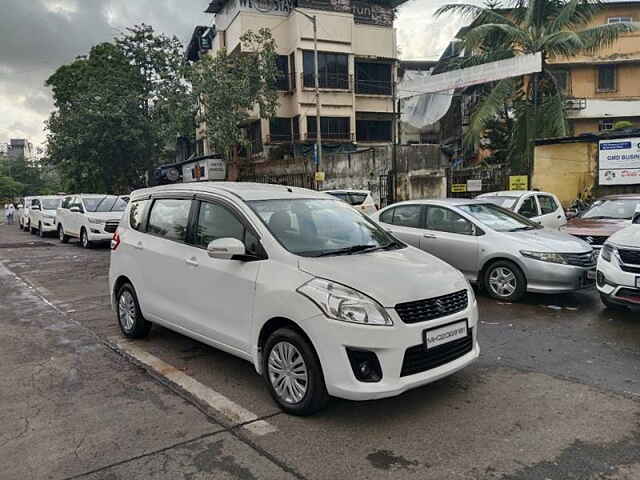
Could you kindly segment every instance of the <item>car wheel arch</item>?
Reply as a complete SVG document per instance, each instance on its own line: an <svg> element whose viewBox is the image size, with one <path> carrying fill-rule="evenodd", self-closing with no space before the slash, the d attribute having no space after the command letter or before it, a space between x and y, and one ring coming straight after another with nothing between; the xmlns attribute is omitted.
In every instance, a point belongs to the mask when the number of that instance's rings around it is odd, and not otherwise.
<svg viewBox="0 0 640 480"><path fill-rule="evenodd" d="M281 328L288 328L300 334L310 345L322 370L322 364L320 360L316 346L304 329L297 323L285 317L273 317L264 323L260 330L257 340L257 355L255 361L255 367L258 373L262 375L262 360L263 348L270 335Z"/></svg>
<svg viewBox="0 0 640 480"><path fill-rule="evenodd" d="M526 282L527 278L525 270L521 264L518 260L512 257L508 256L497 256L485 260L485 261L478 273L477 279L478 285L482 284L482 281L486 272L491 265L497 262L504 261L510 262L516 265L520 270Z"/></svg>
<svg viewBox="0 0 640 480"><path fill-rule="evenodd" d="M124 284L129 283L134 289L135 290L133 283L127 276L123 275L122 275L118 277L114 283L113 292L112 291L112 296L114 300L114 304L117 304L117 295L119 291Z"/></svg>

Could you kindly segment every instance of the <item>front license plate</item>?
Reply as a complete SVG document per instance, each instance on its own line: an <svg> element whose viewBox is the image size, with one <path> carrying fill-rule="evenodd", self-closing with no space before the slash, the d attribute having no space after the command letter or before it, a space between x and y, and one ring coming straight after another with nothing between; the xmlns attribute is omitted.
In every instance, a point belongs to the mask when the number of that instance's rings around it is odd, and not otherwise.
<svg viewBox="0 0 640 480"><path fill-rule="evenodd" d="M424 331L423 334L425 347L428 349L432 348L466 337L468 332L467 319L442 326L432 328Z"/></svg>
<svg viewBox="0 0 640 480"><path fill-rule="evenodd" d="M589 270L587 273L587 279L591 280L595 280L596 278L596 271L595 269L593 270Z"/></svg>

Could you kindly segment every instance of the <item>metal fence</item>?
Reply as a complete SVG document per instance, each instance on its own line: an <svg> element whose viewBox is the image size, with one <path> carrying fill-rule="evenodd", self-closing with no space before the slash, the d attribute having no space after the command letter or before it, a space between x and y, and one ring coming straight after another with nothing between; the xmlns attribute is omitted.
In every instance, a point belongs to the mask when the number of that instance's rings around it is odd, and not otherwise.
<svg viewBox="0 0 640 480"><path fill-rule="evenodd" d="M509 184L510 166L504 165L484 165L476 167L462 168L456 169L450 168L447 177L447 196L453 198L473 198L482 193L504 190L509 189Z"/></svg>
<svg viewBox="0 0 640 480"><path fill-rule="evenodd" d="M314 173L298 173L296 174L268 175L240 175L239 182L250 182L281 185L313 189L315 188Z"/></svg>

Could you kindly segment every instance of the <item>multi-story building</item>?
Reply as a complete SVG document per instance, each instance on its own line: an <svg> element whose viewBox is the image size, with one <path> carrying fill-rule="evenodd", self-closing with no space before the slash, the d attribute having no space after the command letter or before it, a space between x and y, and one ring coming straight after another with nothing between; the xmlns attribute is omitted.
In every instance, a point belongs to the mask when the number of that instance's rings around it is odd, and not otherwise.
<svg viewBox="0 0 640 480"><path fill-rule="evenodd" d="M208 30L197 28L187 53L188 58L197 59L198 53L192 50L203 48L198 38L203 38L207 48L211 47L206 54L214 54L223 47L232 52L240 47L240 38L245 32L265 27L270 29L277 44L280 79L277 87L279 91L279 106L275 117L267 120L255 115L245 127L252 154L265 157L264 152L278 146L276 151L294 154L309 152L308 146L316 142L316 105L314 85L314 39L312 22L302 12L316 17L317 29L322 142L329 147L359 144L388 144L392 141L394 104L393 97L397 57L396 34L393 27L394 7L405 0L213 0L206 11L215 15L215 26ZM205 141L206 130L202 124L197 130L198 154L210 153Z"/></svg>
<svg viewBox="0 0 640 480"><path fill-rule="evenodd" d="M7 147L7 156L14 159L17 158L23 158L29 161L32 161L34 157L34 151L33 144L29 140L25 139L10 139L9 143Z"/></svg>
<svg viewBox="0 0 640 480"><path fill-rule="evenodd" d="M622 35L611 47L602 49L594 54L587 54L566 58L557 58L549 60L557 73L556 77L564 88L568 99L567 103L569 122L575 135L612 129L616 121L628 120L636 127L640 127L640 52L640 31ZM617 22L640 22L640 1L616 1L602 3L603 8L593 18L588 27Z"/></svg>

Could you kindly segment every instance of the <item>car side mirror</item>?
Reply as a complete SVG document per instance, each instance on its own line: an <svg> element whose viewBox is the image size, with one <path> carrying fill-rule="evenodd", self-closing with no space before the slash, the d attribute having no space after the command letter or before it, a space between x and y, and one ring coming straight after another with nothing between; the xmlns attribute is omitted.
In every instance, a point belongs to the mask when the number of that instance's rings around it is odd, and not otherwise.
<svg viewBox="0 0 640 480"><path fill-rule="evenodd" d="M82 213L82 211L79 207L75 207L75 206L69 209L70 212L75 213Z"/></svg>
<svg viewBox="0 0 640 480"><path fill-rule="evenodd" d="M577 210L570 209L572 210L567 210L565 213L565 215L568 221L569 220L575 218L579 215L578 214Z"/></svg>
<svg viewBox="0 0 640 480"><path fill-rule="evenodd" d="M207 247L207 252L210 258L225 260L229 260L240 259L246 255L246 249L244 244L238 239L229 237L230 238L222 238L211 241Z"/></svg>

